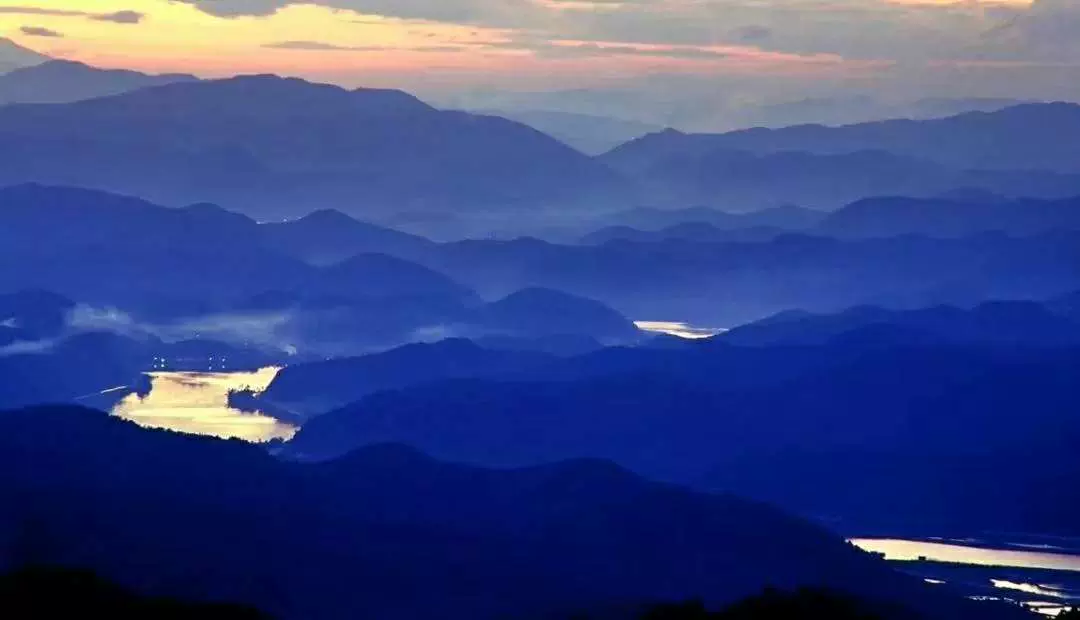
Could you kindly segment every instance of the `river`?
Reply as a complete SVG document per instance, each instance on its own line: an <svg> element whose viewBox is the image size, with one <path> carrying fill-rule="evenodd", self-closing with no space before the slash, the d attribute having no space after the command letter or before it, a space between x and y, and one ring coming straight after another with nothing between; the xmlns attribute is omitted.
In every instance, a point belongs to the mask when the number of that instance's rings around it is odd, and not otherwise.
<svg viewBox="0 0 1080 620"><path fill-rule="evenodd" d="M635 321L635 326L639 329L650 333L663 334L674 336L686 339L703 339L713 337L727 330L719 328L696 326L685 322L667 321Z"/></svg>
<svg viewBox="0 0 1080 620"><path fill-rule="evenodd" d="M938 539L920 540L888 539L851 539L852 543L864 550L879 554L902 570L919 576L929 583L952 588L958 593L973 598L1011 601L1048 616L1054 616L1070 606L1080 606L1080 541L1063 540L1058 544L1023 542L990 545L976 539L960 541Z"/></svg>
<svg viewBox="0 0 1080 620"><path fill-rule="evenodd" d="M150 391L144 396L133 393L126 396L113 407L112 414L145 427L165 429L186 433L238 439L258 443L290 438L299 430L294 426L258 412L246 412L229 406L229 391L251 390L257 393L265 390L280 371L276 366L253 371L224 373L202 372L161 372L147 373L151 381Z"/></svg>

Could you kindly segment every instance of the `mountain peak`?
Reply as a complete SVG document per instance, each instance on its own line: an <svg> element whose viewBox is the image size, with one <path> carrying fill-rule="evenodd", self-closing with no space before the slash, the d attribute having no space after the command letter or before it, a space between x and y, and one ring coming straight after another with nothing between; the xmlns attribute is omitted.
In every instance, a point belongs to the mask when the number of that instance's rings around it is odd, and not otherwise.
<svg viewBox="0 0 1080 620"><path fill-rule="evenodd" d="M287 115L291 118L299 114L307 116L334 117L359 113L371 115L401 115L433 111L431 107L410 94L397 90L367 89L348 90L336 85L308 81L300 78L279 76L272 74L255 74L193 82L179 81L120 95L127 104L137 101L143 104L150 102L156 105L167 103L170 109L191 110L198 108L212 108L215 114L227 113L241 116L246 119ZM263 102L257 106L252 102Z"/></svg>
<svg viewBox="0 0 1080 620"><path fill-rule="evenodd" d="M9 73L9 77L22 79L35 78L39 79L48 78L77 78L101 76L105 76L114 78L123 77L134 79L140 78L150 81L156 81L166 79L173 81L195 81L199 78L189 74L165 74L153 75L127 69L105 68L94 66L80 61L64 59L51 59L47 58L44 62L20 68Z"/></svg>
<svg viewBox="0 0 1080 620"><path fill-rule="evenodd" d="M353 226L359 222L350 216L336 209L327 208L316 210L300 218L295 221L320 226Z"/></svg>
<svg viewBox="0 0 1080 620"><path fill-rule="evenodd" d="M426 108L430 108L416 97L401 90L363 87L350 90L334 84L309 81L298 77L282 76L274 74L250 74L215 80L208 80L206 84L217 84L248 89L271 89L283 93L308 91L313 92L333 93L339 96L351 95L366 96L379 96L397 99L399 103L409 102L422 105Z"/></svg>
<svg viewBox="0 0 1080 620"><path fill-rule="evenodd" d="M53 60L48 56L44 55L22 46L7 38L0 37L0 74L6 73L16 69L28 67L41 64L48 61Z"/></svg>

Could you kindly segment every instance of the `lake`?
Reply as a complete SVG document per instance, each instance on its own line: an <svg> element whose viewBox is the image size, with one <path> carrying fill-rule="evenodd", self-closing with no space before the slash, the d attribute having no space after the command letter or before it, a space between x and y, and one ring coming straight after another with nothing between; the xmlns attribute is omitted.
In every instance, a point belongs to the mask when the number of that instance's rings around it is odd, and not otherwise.
<svg viewBox="0 0 1080 620"><path fill-rule="evenodd" d="M883 554L886 560L907 561L923 559L930 561L986 566L1001 566L1055 570L1074 571L1080 572L1080 555L1033 550L998 549L941 542L922 541L895 539L852 539L850 542L867 551Z"/></svg>
<svg viewBox="0 0 1080 620"><path fill-rule="evenodd" d="M243 390L264 391L281 370L277 366L243 372L160 372L148 373L151 384L149 393L144 396L134 393L127 395L112 408L112 415L131 421L141 426L223 438L234 438L256 443L263 443L277 439L289 439L298 431L297 427L257 412L246 412L229 406L229 392Z"/></svg>
<svg viewBox="0 0 1080 620"><path fill-rule="evenodd" d="M685 322L663 321L634 321L636 327L641 330L652 333L670 335L686 339L703 339L712 337L724 332L726 329L697 326Z"/></svg>
<svg viewBox="0 0 1080 620"><path fill-rule="evenodd" d="M1077 541L1065 540L1057 544L1018 542L992 546L975 539L960 541L938 539L920 540L888 539L851 539L852 543L865 550L882 555L900 569L922 578L928 583L950 588L960 594L974 599L1011 601L1050 617L1071 606L1080 606L1080 555Z"/></svg>

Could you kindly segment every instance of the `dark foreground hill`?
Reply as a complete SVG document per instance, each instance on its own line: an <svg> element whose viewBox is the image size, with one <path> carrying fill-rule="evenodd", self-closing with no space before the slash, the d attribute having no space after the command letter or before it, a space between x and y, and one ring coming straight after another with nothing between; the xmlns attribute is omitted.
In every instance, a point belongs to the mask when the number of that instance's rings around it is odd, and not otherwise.
<svg viewBox="0 0 1080 620"><path fill-rule="evenodd" d="M251 608L229 604L195 603L176 599L141 596L102 579L90 571L41 567L28 567L0 576L0 605L4 610L4 617L10 620L34 620L50 618L66 618L84 616L109 618L113 620L144 620L150 618L157 620L268 620L266 616Z"/></svg>
<svg viewBox="0 0 1080 620"><path fill-rule="evenodd" d="M807 344L807 339L741 348L719 341L661 349L611 349L508 376L445 381L375 394L309 421L288 446L298 456L323 459L372 442L406 442L442 458L506 467L582 456L611 459L642 474L771 501L795 512L834 523L848 531L916 531L925 535L981 530L1077 533L1074 518L1080 499L1070 481L1080 474L1074 447L1080 428L1074 412L1080 403L1074 385L1080 351L1075 344L1047 342L1037 327L1028 343L1011 333L977 342L971 329L956 341L900 323L856 327L820 344ZM1037 459L1027 455L1032 446L1039 446Z"/></svg>
<svg viewBox="0 0 1080 620"><path fill-rule="evenodd" d="M488 470L437 462L407 448L379 445L324 464L306 465L278 462L255 446L148 431L85 409L39 408L0 414L0 537L5 561L86 567L137 592L195 600L225 600L252 605L278 617L314 620L340 618L421 619L552 618L656 601L703 597L711 605L722 605L760 592L767 583L788 589L804 585L837 588L869 600L898 601L930 618L1011 617L1008 609L964 601L899 573L820 529L766 507L727 497L700 494L643 480L604 461L574 461L517 470Z"/></svg>

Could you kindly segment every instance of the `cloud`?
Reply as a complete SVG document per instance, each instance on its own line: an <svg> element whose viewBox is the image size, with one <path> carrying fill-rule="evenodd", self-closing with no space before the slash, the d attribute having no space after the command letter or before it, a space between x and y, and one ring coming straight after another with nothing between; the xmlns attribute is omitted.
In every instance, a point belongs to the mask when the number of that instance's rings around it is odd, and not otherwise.
<svg viewBox="0 0 1080 620"><path fill-rule="evenodd" d="M1003 11L998 25L985 33L984 40L988 49L999 51L998 57L1024 58L1047 61L1071 60L1080 62L1080 4L1070 0L1035 0L1027 10Z"/></svg>
<svg viewBox="0 0 1080 620"><path fill-rule="evenodd" d="M769 28L763 26L753 25L747 25L730 31L732 36L735 40L745 43L756 43L769 40L773 36L773 31Z"/></svg>
<svg viewBox="0 0 1080 620"><path fill-rule="evenodd" d="M603 56L638 56L660 58L694 59L713 60L728 58L732 55L726 51L700 47L611 44L592 42L552 42L532 47L534 51L540 55L557 57L574 56L598 57Z"/></svg>
<svg viewBox="0 0 1080 620"><path fill-rule="evenodd" d="M645 44L713 48L726 45L752 45L765 51L808 56L828 54L856 60L884 60L897 62L988 59L1036 59L1061 62L1080 61L1080 3L1076 0L1034 0L1029 4L1017 0L570 0L303 0L178 0L220 17L269 16L292 4L315 4L331 9L398 18L502 28L553 40L577 40L613 44ZM988 31L999 35L987 38Z"/></svg>
<svg viewBox="0 0 1080 620"><path fill-rule="evenodd" d="M401 49L397 47L393 47L373 45L358 45L354 46L342 45L316 41L296 40L284 41L267 43L262 45L263 48L276 49L308 51L347 51L352 52L383 51Z"/></svg>
<svg viewBox="0 0 1080 620"><path fill-rule="evenodd" d="M54 30L48 28L35 26L24 26L19 29L26 36L44 37L55 38L63 38L64 35Z"/></svg>
<svg viewBox="0 0 1080 620"><path fill-rule="evenodd" d="M20 355L39 355L49 353L59 342L54 339L44 339L46 340L26 341L18 341L5 346L0 347L0 358L4 357Z"/></svg>
<svg viewBox="0 0 1080 620"><path fill-rule="evenodd" d="M51 9L35 7L13 6L4 6L0 8L0 14L42 15L49 16L84 16L87 14L83 11L60 9Z"/></svg>
<svg viewBox="0 0 1080 620"><path fill-rule="evenodd" d="M295 0L175 0L197 7L207 13L221 17L232 18L243 16L269 16L290 5L308 3L316 4L329 8L390 17L456 23L487 24L521 23L521 15L537 15L542 9L531 0L314 0L310 2L299 2Z"/></svg>
<svg viewBox="0 0 1080 620"><path fill-rule="evenodd" d="M284 41L267 43L262 45L263 48L288 50L326 52L378 52L399 51L422 52L456 52L471 48L484 47L484 44L434 45L424 45L405 47L397 46L365 45L347 46L315 41Z"/></svg>
<svg viewBox="0 0 1080 620"><path fill-rule="evenodd" d="M88 16L95 21L111 22L119 24L137 24L142 22L146 14L136 11L130 10L122 10L114 12Z"/></svg>
<svg viewBox="0 0 1080 620"><path fill-rule="evenodd" d="M123 10L107 13L98 13L80 10L62 9L52 9L36 7L17 6L0 7L0 14L11 14L65 17L77 17L90 19L96 21L111 22L121 24L138 24L145 18L145 14L134 10Z"/></svg>

